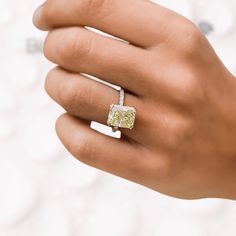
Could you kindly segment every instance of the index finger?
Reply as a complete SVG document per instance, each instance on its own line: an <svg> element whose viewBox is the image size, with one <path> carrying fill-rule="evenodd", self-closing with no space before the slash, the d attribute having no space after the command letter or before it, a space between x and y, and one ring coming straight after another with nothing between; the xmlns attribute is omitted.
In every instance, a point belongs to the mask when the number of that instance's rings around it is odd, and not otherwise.
<svg viewBox="0 0 236 236"><path fill-rule="evenodd" d="M34 24L39 28L43 30L48 30L55 27L76 26L86 26L94 28L129 42L132 44L142 47L151 47L168 37L168 32L171 32L171 28L176 21L178 14L175 13L161 6L146 0L134 0L130 1L124 0L48 0L40 7L39 7L34 16Z"/></svg>

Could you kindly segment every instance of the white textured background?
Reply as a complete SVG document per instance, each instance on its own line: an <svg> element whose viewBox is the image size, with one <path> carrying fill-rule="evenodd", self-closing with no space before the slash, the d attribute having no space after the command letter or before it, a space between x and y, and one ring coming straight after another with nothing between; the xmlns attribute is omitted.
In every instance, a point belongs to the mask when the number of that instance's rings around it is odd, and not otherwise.
<svg viewBox="0 0 236 236"><path fill-rule="evenodd" d="M47 97L43 89L44 78L51 65L42 57L41 46L45 34L34 29L31 22L32 11L42 1L36 0L0 0L0 149L0 236L168 236L236 236L236 201L213 199L190 201L179 200L165 196L129 182L86 166L75 160L64 150L55 136L54 127L55 118L63 111ZM236 0L161 0L160 3L174 9L192 20L201 27L208 37L219 55L231 71L236 75Z"/></svg>

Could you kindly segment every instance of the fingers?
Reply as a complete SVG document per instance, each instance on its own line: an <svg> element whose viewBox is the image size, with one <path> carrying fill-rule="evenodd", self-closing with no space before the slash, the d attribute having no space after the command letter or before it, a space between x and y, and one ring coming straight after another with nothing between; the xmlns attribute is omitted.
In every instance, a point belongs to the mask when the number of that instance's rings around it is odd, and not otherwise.
<svg viewBox="0 0 236 236"><path fill-rule="evenodd" d="M46 40L44 49L46 57L53 62L70 71L89 74L100 78L114 84L121 86L126 89L135 93L143 87L144 78L148 73L146 63L148 63L148 55L145 50L141 49L135 47L119 41L118 40L109 38L79 27L71 27L73 28L58 29L50 32Z"/></svg>
<svg viewBox="0 0 236 236"><path fill-rule="evenodd" d="M69 115L62 115L58 120L56 126L56 130L59 137L62 142L72 155L73 155L79 160L89 165L111 173L135 181L143 181L143 173L145 173L145 168L143 168L144 162L148 162L147 158L145 159L144 153L141 148L133 144L128 143L122 140L109 137L99 133L96 131L90 128L88 123L81 120L73 117Z"/></svg>
<svg viewBox="0 0 236 236"><path fill-rule="evenodd" d="M59 68L56 68L49 72L46 81L45 86L46 90L51 97L64 108L69 113L76 116L89 121L95 121L106 125L108 117L110 105L119 103L119 92L112 88L108 86L88 78L82 75L69 73ZM124 129L123 128L122 133L126 135L135 139L140 136L137 130L142 131L141 124L143 119L141 114L137 114L136 119L134 130ZM140 110L142 105L140 100L136 97L130 94L126 93L125 96L125 105L130 106L134 106L138 110Z"/></svg>
<svg viewBox="0 0 236 236"><path fill-rule="evenodd" d="M131 1L123 0L81 0L77 1L71 0L47 0L36 12L34 18L34 23L38 28L46 30L57 27L72 26L70 25L79 26L89 26L97 29L125 40L135 45L146 47L150 47L167 38L171 28L176 23L177 19L176 14L165 8L146 0L135 0Z"/></svg>

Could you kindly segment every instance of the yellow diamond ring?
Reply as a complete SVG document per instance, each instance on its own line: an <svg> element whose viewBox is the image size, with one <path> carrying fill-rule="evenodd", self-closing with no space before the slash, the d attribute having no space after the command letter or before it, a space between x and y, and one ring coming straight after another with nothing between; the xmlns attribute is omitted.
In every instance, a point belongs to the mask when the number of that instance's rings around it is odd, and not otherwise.
<svg viewBox="0 0 236 236"><path fill-rule="evenodd" d="M121 88L120 91L120 98L119 105L114 105L113 103L110 107L110 109L107 122L108 126L112 127L113 132L115 132L120 128L124 128L133 129L135 121L136 114L136 110L134 107L124 106L124 102L125 94L124 89Z"/></svg>

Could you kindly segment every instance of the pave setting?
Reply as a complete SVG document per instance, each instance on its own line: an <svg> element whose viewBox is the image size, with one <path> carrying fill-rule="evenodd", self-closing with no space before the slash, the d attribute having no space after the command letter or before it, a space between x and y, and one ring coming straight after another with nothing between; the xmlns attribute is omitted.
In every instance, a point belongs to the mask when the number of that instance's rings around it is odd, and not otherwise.
<svg viewBox="0 0 236 236"><path fill-rule="evenodd" d="M125 128L132 129L134 126L136 114L136 109L133 107L118 105L114 105L113 103L110 107L110 110L107 123L109 126L114 127Z"/></svg>

